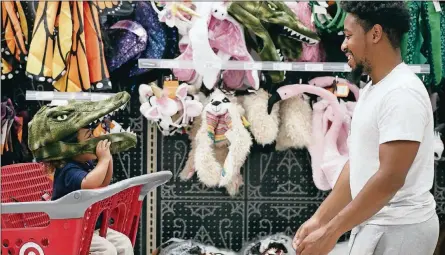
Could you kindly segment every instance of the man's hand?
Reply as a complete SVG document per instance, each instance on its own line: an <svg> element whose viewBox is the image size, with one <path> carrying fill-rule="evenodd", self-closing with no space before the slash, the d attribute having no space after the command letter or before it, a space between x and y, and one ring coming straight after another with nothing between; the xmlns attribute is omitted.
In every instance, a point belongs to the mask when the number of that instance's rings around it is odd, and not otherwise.
<svg viewBox="0 0 445 255"><path fill-rule="evenodd" d="M300 227L296 233L294 238L293 241L293 248L296 250L299 245L303 240L307 236L321 227L322 225L320 221L317 217L313 216L308 220L300 226Z"/></svg>
<svg viewBox="0 0 445 255"><path fill-rule="evenodd" d="M305 237L321 227L329 223L329 221L333 218L352 200L351 196L349 180L350 173L349 160L343 168L341 173L332 191L326 199L320 206L315 214L299 228L294 238L293 243L293 247L295 250Z"/></svg>
<svg viewBox="0 0 445 255"><path fill-rule="evenodd" d="M323 226L318 229L307 236L296 249L296 255L327 255L331 251L332 251L336 244L339 238L338 234L334 232L330 232L326 226Z"/></svg>

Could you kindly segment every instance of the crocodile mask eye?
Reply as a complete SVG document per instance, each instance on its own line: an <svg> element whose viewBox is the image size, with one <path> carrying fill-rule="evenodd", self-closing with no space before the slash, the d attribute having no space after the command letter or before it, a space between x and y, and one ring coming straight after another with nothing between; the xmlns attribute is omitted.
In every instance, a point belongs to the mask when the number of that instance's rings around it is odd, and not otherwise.
<svg viewBox="0 0 445 255"><path fill-rule="evenodd" d="M63 121L67 119L69 117L66 115L61 115L57 116L57 118L58 121Z"/></svg>

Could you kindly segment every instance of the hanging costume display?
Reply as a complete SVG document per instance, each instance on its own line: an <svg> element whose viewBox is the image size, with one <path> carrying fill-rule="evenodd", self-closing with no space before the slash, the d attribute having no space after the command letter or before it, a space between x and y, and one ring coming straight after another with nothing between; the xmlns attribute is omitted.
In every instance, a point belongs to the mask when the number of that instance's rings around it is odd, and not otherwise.
<svg viewBox="0 0 445 255"><path fill-rule="evenodd" d="M408 1L406 3L411 16L410 23L410 30L403 36L401 49L403 61L407 64L430 64L430 74L425 82L425 86L440 86L441 82L445 76L445 51L445 16L443 13L436 10L432 1ZM445 7L445 4L438 3L442 6L442 11Z"/></svg>
<svg viewBox="0 0 445 255"><path fill-rule="evenodd" d="M2 34L4 37L1 41L1 61L2 65L1 74L1 80L11 79L21 71L23 70L26 64L29 46L30 34L28 23L22 5L19 1L14 2L10 1L9 2L3 1L1 3L2 27Z"/></svg>
<svg viewBox="0 0 445 255"><path fill-rule="evenodd" d="M227 14L227 8L223 3L196 3L198 13L199 17L195 19L186 36L185 34L178 45L182 54L175 60L193 60L198 66L196 70L184 69L173 69L173 72L178 79L192 83L197 80L202 80L207 88L211 89L215 84L220 71L218 68L206 68L201 66L203 62L221 63L221 61L233 60L248 61L253 61L253 60L246 47L244 36L244 32L240 24ZM259 82L258 73L255 71L231 70L223 71L223 77L225 85L230 89L242 89L246 85L258 90ZM204 40L201 38L208 38L209 40ZM198 83L198 89L201 84Z"/></svg>
<svg viewBox="0 0 445 255"><path fill-rule="evenodd" d="M249 125L243 116L245 112L237 102L235 97L231 97L216 89L209 97L201 115L200 123L196 122L199 127L196 132L192 149L194 155L189 154L188 161L194 161L191 163L186 163L186 166L195 166L191 169L187 168L182 171L186 172L181 176L191 177L195 171L200 181L209 187L225 187L231 196L235 196L243 182L240 170L244 163L249 153L252 142L251 137L247 129Z"/></svg>
<svg viewBox="0 0 445 255"><path fill-rule="evenodd" d="M228 11L237 21L255 34L256 38L248 41L253 42L257 39L255 50L259 55L262 61L284 61L283 53L291 51L294 48L301 48L301 42L313 45L318 43L320 39L317 34L306 27L301 23L289 7L281 1L261 1L239 2L237 1L230 4ZM272 78L272 83L278 83L283 81L285 76L284 71L269 73ZM300 58L301 49L299 54L295 54L291 56L285 56L291 58ZM271 31L278 33L272 36Z"/></svg>
<svg viewBox="0 0 445 255"><path fill-rule="evenodd" d="M170 90L164 86L163 90L153 83L149 86L144 84L140 85L139 90L139 97L141 104L140 110L141 114L149 120L154 121L163 135L172 135L178 133L185 133L193 118L197 117L202 113L203 106L196 94L196 89L192 86L184 83L176 87L174 87Z"/></svg>
<svg viewBox="0 0 445 255"><path fill-rule="evenodd" d="M223 188L232 198L238 195L244 182L241 171L254 143L264 147L270 144L277 152L292 149L307 149L310 155L313 181L317 189L324 191L331 190L348 159L348 134L355 102L359 97L359 86L338 77L336 73L323 74L306 72L287 75L285 70L258 71L253 68L242 70L224 70L222 63L228 60L249 62L254 66L256 61L293 62L346 62L346 56L339 48L344 39L343 26L346 15L337 1L284 2L280 1L170 2L138 1L133 3L118 1L43 1L30 3L16 2L2 2L2 80L9 80L25 74L33 84L44 83L59 91L66 92L110 90L112 77L121 76L124 84L128 78L132 91L139 94L139 113L157 127L160 135L167 136L186 134L191 142L188 157L179 174L181 180L190 181L196 173L197 180L205 186ZM28 162L32 159L25 141L38 161L62 160L81 153L94 153L99 140L108 139L112 141L111 152L117 153L136 146L136 135L112 119L116 111L124 109L129 100L128 93L120 93L109 99L98 102L70 102L64 105L47 105L42 107L28 125L27 112L16 108L12 99L2 101L1 154L9 160L13 156L12 163ZM443 10L439 13L431 1L421 2L407 1L411 16L411 28L402 41L402 57L407 64L430 64L431 74L421 77L430 91L433 110L437 116L443 116L445 72L445 3L439 3ZM283 234L277 234L249 242L238 252L220 249L191 240L172 239L161 245L153 254L241 255L268 254L292 254L291 238ZM172 76L177 83L151 82L160 77L158 69L139 67L138 59L161 59L193 61L194 69L171 66ZM435 124L434 158L437 165L444 161L444 123ZM80 128L91 128L94 138L82 143L74 143L66 141ZM132 82L135 77L143 77L143 82ZM28 14L30 6L35 8Z"/></svg>
<svg viewBox="0 0 445 255"><path fill-rule="evenodd" d="M105 59L99 20L99 9L104 8L116 8L120 5L107 4L103 6L92 1L78 2L55 1L51 2L40 1L37 9L26 69L27 76L37 82L46 82L53 85L56 90L61 91L73 92L91 89L99 90L111 89L111 83Z"/></svg>
<svg viewBox="0 0 445 255"><path fill-rule="evenodd" d="M28 112L26 111L17 109L15 104L9 98L1 103L1 139L0 155L2 155L2 164L5 165L16 163L27 162L31 160L31 156L27 144L28 133L27 131L29 119Z"/></svg>

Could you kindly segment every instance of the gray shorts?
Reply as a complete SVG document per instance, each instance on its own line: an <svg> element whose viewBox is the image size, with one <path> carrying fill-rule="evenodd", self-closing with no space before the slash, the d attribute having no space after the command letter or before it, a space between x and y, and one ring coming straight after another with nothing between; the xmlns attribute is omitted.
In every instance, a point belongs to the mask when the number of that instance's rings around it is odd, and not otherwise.
<svg viewBox="0 0 445 255"><path fill-rule="evenodd" d="M422 223L407 225L391 225L387 226L381 225L366 225L362 227L355 228L352 232L349 242L349 255L433 255L438 241L439 233L439 220L436 213L432 218Z"/></svg>

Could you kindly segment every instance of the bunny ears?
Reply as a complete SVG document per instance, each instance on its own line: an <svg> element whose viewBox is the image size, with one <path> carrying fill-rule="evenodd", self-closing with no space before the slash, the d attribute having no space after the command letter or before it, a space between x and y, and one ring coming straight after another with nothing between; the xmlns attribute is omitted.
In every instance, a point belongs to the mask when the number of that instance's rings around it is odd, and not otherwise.
<svg viewBox="0 0 445 255"><path fill-rule="evenodd" d="M178 2L163 2L163 7L164 7L162 11L159 10L154 2L155 1L150 1L153 9L158 13L159 20L166 23L170 27L178 27L181 34L185 35L190 28L192 24L192 17L201 17L198 13L192 9L193 3L189 2L180 3Z"/></svg>
<svg viewBox="0 0 445 255"><path fill-rule="evenodd" d="M189 90L194 90L194 87L184 83L178 86L173 92L159 88L156 84L152 83L150 85L142 84L139 87L139 99L141 103L140 110L143 116L152 121L156 122L163 135L172 135L178 132L183 132L183 128L187 126L193 118L201 114L203 107L197 96L189 95Z"/></svg>

